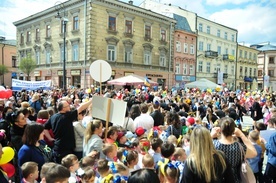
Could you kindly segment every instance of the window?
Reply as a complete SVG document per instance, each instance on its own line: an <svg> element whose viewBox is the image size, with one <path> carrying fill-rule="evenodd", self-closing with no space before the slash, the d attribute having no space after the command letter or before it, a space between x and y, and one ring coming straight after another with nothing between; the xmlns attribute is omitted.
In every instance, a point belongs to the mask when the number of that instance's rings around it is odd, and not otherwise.
<svg viewBox="0 0 276 183"><path fill-rule="evenodd" d="M175 65L175 74L180 74L180 65L181 64L177 63Z"/></svg>
<svg viewBox="0 0 276 183"><path fill-rule="evenodd" d="M239 52L239 56L241 59L243 55L243 51L241 49Z"/></svg>
<svg viewBox="0 0 276 183"><path fill-rule="evenodd" d="M17 67L16 60L17 62L16 57L17 56L12 56L12 66L13 68Z"/></svg>
<svg viewBox="0 0 276 183"><path fill-rule="evenodd" d="M228 48L225 49L225 54L228 54Z"/></svg>
<svg viewBox="0 0 276 183"><path fill-rule="evenodd" d="M202 23L199 23L199 32L203 32L203 27Z"/></svg>
<svg viewBox="0 0 276 183"><path fill-rule="evenodd" d="M209 73L211 72L211 63L209 62L207 62L206 67L206 72Z"/></svg>
<svg viewBox="0 0 276 183"><path fill-rule="evenodd" d="M217 31L217 37L220 37L221 35L219 28Z"/></svg>
<svg viewBox="0 0 276 183"><path fill-rule="evenodd" d="M38 41L40 40L40 29L38 27L36 30L35 40Z"/></svg>
<svg viewBox="0 0 276 183"><path fill-rule="evenodd" d="M229 33L225 32L224 39L228 40L226 39L228 39L228 34Z"/></svg>
<svg viewBox="0 0 276 183"><path fill-rule="evenodd" d="M178 41L176 41L176 50L177 52L181 52L181 43Z"/></svg>
<svg viewBox="0 0 276 183"><path fill-rule="evenodd" d="M79 30L79 17L78 16L74 16L73 19L73 30Z"/></svg>
<svg viewBox="0 0 276 183"><path fill-rule="evenodd" d="M231 37L232 42L235 42L235 35L233 33Z"/></svg>
<svg viewBox="0 0 276 183"><path fill-rule="evenodd" d="M236 50L232 49L232 56L235 56L235 51Z"/></svg>
<svg viewBox="0 0 276 183"><path fill-rule="evenodd" d="M77 43L73 43L72 46L72 61L78 61L79 59L79 44Z"/></svg>
<svg viewBox="0 0 276 183"><path fill-rule="evenodd" d="M252 77L252 68L249 68L249 77Z"/></svg>
<svg viewBox="0 0 276 183"><path fill-rule="evenodd" d="M249 68L245 67L245 76L248 76L248 72L247 74L248 69Z"/></svg>
<svg viewBox="0 0 276 183"><path fill-rule="evenodd" d="M130 63L132 62L132 46L125 46L125 50L124 59L125 62Z"/></svg>
<svg viewBox="0 0 276 183"><path fill-rule="evenodd" d="M231 69L231 73L233 76L235 72L235 68L232 64Z"/></svg>
<svg viewBox="0 0 276 183"><path fill-rule="evenodd" d="M161 29L161 35L159 36L161 36L160 40L162 41L166 41L166 30L165 29Z"/></svg>
<svg viewBox="0 0 276 183"><path fill-rule="evenodd" d="M65 44L65 53L64 52L64 46L62 43L60 46L60 62L63 62L65 58L65 61L67 60L67 49ZM65 57L63 56L65 55Z"/></svg>
<svg viewBox="0 0 276 183"><path fill-rule="evenodd" d="M47 38L51 37L51 29L50 25L46 25L46 36Z"/></svg>
<svg viewBox="0 0 276 183"><path fill-rule="evenodd" d="M165 67L166 65L166 55L164 51L162 51L160 52L159 65Z"/></svg>
<svg viewBox="0 0 276 183"><path fill-rule="evenodd" d="M218 46L217 49L218 55L221 55L221 46Z"/></svg>
<svg viewBox="0 0 276 183"><path fill-rule="evenodd" d="M207 43L207 51L210 51L211 49L211 44Z"/></svg>
<svg viewBox="0 0 276 183"><path fill-rule="evenodd" d="M256 53L254 53L253 56L253 60L256 61L257 60L256 57Z"/></svg>
<svg viewBox="0 0 276 183"><path fill-rule="evenodd" d="M262 76L263 74L262 75L262 70L258 70L258 76Z"/></svg>
<svg viewBox="0 0 276 183"><path fill-rule="evenodd" d="M184 53L188 53L188 44L186 43L184 43Z"/></svg>
<svg viewBox="0 0 276 183"><path fill-rule="evenodd" d="M203 51L203 46L204 46L202 41L199 41L199 51Z"/></svg>
<svg viewBox="0 0 276 183"><path fill-rule="evenodd" d="M31 42L31 32L29 31L27 31L27 41L26 39L27 43Z"/></svg>
<svg viewBox="0 0 276 183"><path fill-rule="evenodd" d="M243 73L243 68L244 67L240 66L240 74L242 77Z"/></svg>
<svg viewBox="0 0 276 183"><path fill-rule="evenodd" d="M190 65L189 68L190 71L189 72L190 75L194 75L194 66L192 65Z"/></svg>
<svg viewBox="0 0 276 183"><path fill-rule="evenodd" d="M45 49L46 51L46 64L50 64L51 62L51 55L50 48Z"/></svg>
<svg viewBox="0 0 276 183"><path fill-rule="evenodd" d="M151 63L151 51L147 50L145 50L144 53L144 64L146 65L150 65Z"/></svg>
<svg viewBox="0 0 276 183"><path fill-rule="evenodd" d="M183 65L183 75L187 75L187 64L185 62Z"/></svg>
<svg viewBox="0 0 276 183"><path fill-rule="evenodd" d="M108 48L107 53L108 57L107 60L110 61L116 61L116 46L114 45L108 45Z"/></svg>
<svg viewBox="0 0 276 183"><path fill-rule="evenodd" d="M253 75L255 78L256 76L256 70L258 69L254 68Z"/></svg>
<svg viewBox="0 0 276 183"><path fill-rule="evenodd" d="M116 17L110 16L109 15L108 24L108 29L112 31L116 31Z"/></svg>
<svg viewBox="0 0 276 183"><path fill-rule="evenodd" d="M221 71L222 69L221 70L221 65L222 64L218 63L217 64L215 67L216 70L217 68L217 71Z"/></svg>
<svg viewBox="0 0 276 183"><path fill-rule="evenodd" d="M36 63L38 66L40 63L40 52L41 51L37 50L35 51Z"/></svg>
<svg viewBox="0 0 276 183"><path fill-rule="evenodd" d="M269 57L269 64L274 64L274 57Z"/></svg>
<svg viewBox="0 0 276 183"><path fill-rule="evenodd" d="M194 54L194 45L192 43L190 46L190 54Z"/></svg>
<svg viewBox="0 0 276 183"><path fill-rule="evenodd" d="M244 58L247 59L247 51L244 51Z"/></svg>
<svg viewBox="0 0 276 183"><path fill-rule="evenodd" d="M67 22L63 20L61 20L61 33L67 32Z"/></svg>
<svg viewBox="0 0 276 183"><path fill-rule="evenodd" d="M252 58L252 54L253 53L249 52L249 57L250 61Z"/></svg>
<svg viewBox="0 0 276 183"><path fill-rule="evenodd" d="M207 26L207 34L210 34L210 26Z"/></svg>
<svg viewBox="0 0 276 183"><path fill-rule="evenodd" d="M228 73L228 65L224 65L224 73Z"/></svg>
<svg viewBox="0 0 276 183"><path fill-rule="evenodd" d="M130 20L126 20L125 23L125 32L129 34L133 33L132 32L132 21Z"/></svg>
<svg viewBox="0 0 276 183"><path fill-rule="evenodd" d="M145 25L145 37L147 38L151 38L151 26L149 25Z"/></svg>
<svg viewBox="0 0 276 183"><path fill-rule="evenodd" d="M274 70L268 70L268 74L270 77L274 77Z"/></svg>
<svg viewBox="0 0 276 183"><path fill-rule="evenodd" d="M199 61L198 64L198 72L202 72L203 70L203 61Z"/></svg>
<svg viewBox="0 0 276 183"><path fill-rule="evenodd" d="M22 32L20 35L20 44L24 44L24 34Z"/></svg>

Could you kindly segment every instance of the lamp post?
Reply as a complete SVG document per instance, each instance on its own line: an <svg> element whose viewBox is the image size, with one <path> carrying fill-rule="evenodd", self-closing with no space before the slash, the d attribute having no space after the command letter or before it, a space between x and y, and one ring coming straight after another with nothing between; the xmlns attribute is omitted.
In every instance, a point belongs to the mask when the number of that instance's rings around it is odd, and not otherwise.
<svg viewBox="0 0 276 183"><path fill-rule="evenodd" d="M60 20L62 20L62 25L63 41L63 89L65 92L67 88L66 85L66 25L68 21L68 20L65 16L65 8L63 3L57 2L55 8L57 11L57 15L54 17L57 18ZM63 14L61 15L60 11L63 11Z"/></svg>

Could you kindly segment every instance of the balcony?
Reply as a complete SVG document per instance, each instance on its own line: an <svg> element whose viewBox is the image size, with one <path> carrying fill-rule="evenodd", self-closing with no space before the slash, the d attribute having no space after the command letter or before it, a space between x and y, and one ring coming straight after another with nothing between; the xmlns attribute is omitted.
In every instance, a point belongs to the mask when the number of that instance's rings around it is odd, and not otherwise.
<svg viewBox="0 0 276 183"><path fill-rule="evenodd" d="M210 58L214 58L218 57L218 52L213 51L209 50L210 51L205 51L205 57Z"/></svg>
<svg viewBox="0 0 276 183"><path fill-rule="evenodd" d="M223 73L223 79L227 79L228 77L228 73ZM217 72L214 72L214 78L217 78Z"/></svg>
<svg viewBox="0 0 276 183"><path fill-rule="evenodd" d="M133 34L131 33L125 32L124 35L125 37L132 38L133 36Z"/></svg>
<svg viewBox="0 0 276 183"><path fill-rule="evenodd" d="M232 55L227 54L223 54L223 60L225 60L233 62L235 59L236 58Z"/></svg>

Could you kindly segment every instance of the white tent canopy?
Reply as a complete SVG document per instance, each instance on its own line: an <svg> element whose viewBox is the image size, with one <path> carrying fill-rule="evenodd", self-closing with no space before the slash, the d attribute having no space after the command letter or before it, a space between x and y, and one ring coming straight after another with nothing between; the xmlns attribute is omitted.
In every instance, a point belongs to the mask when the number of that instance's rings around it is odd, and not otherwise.
<svg viewBox="0 0 276 183"><path fill-rule="evenodd" d="M184 86L187 88L199 88L200 90L207 89L216 89L217 87L221 87L221 86L207 79L199 79L199 80L189 83Z"/></svg>
<svg viewBox="0 0 276 183"><path fill-rule="evenodd" d="M118 78L117 78L113 80L108 81L107 83L113 85L144 85L145 79L145 77L140 76L133 74L125 76ZM156 82L148 79L148 81L150 85L156 86L159 84Z"/></svg>

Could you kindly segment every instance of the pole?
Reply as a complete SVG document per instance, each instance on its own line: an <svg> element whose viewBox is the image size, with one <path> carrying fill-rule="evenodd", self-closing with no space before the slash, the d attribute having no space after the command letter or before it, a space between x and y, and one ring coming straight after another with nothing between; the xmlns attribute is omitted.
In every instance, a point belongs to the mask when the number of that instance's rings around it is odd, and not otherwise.
<svg viewBox="0 0 276 183"><path fill-rule="evenodd" d="M66 90L66 68L65 70L66 66L66 55L65 51L66 51L65 47L66 41L66 20L63 20L63 88L65 92Z"/></svg>
<svg viewBox="0 0 276 183"><path fill-rule="evenodd" d="M265 92L265 74L266 68L265 70L266 65L265 67L266 58L266 54L264 50L263 53L264 51L264 56L263 69L263 89Z"/></svg>

